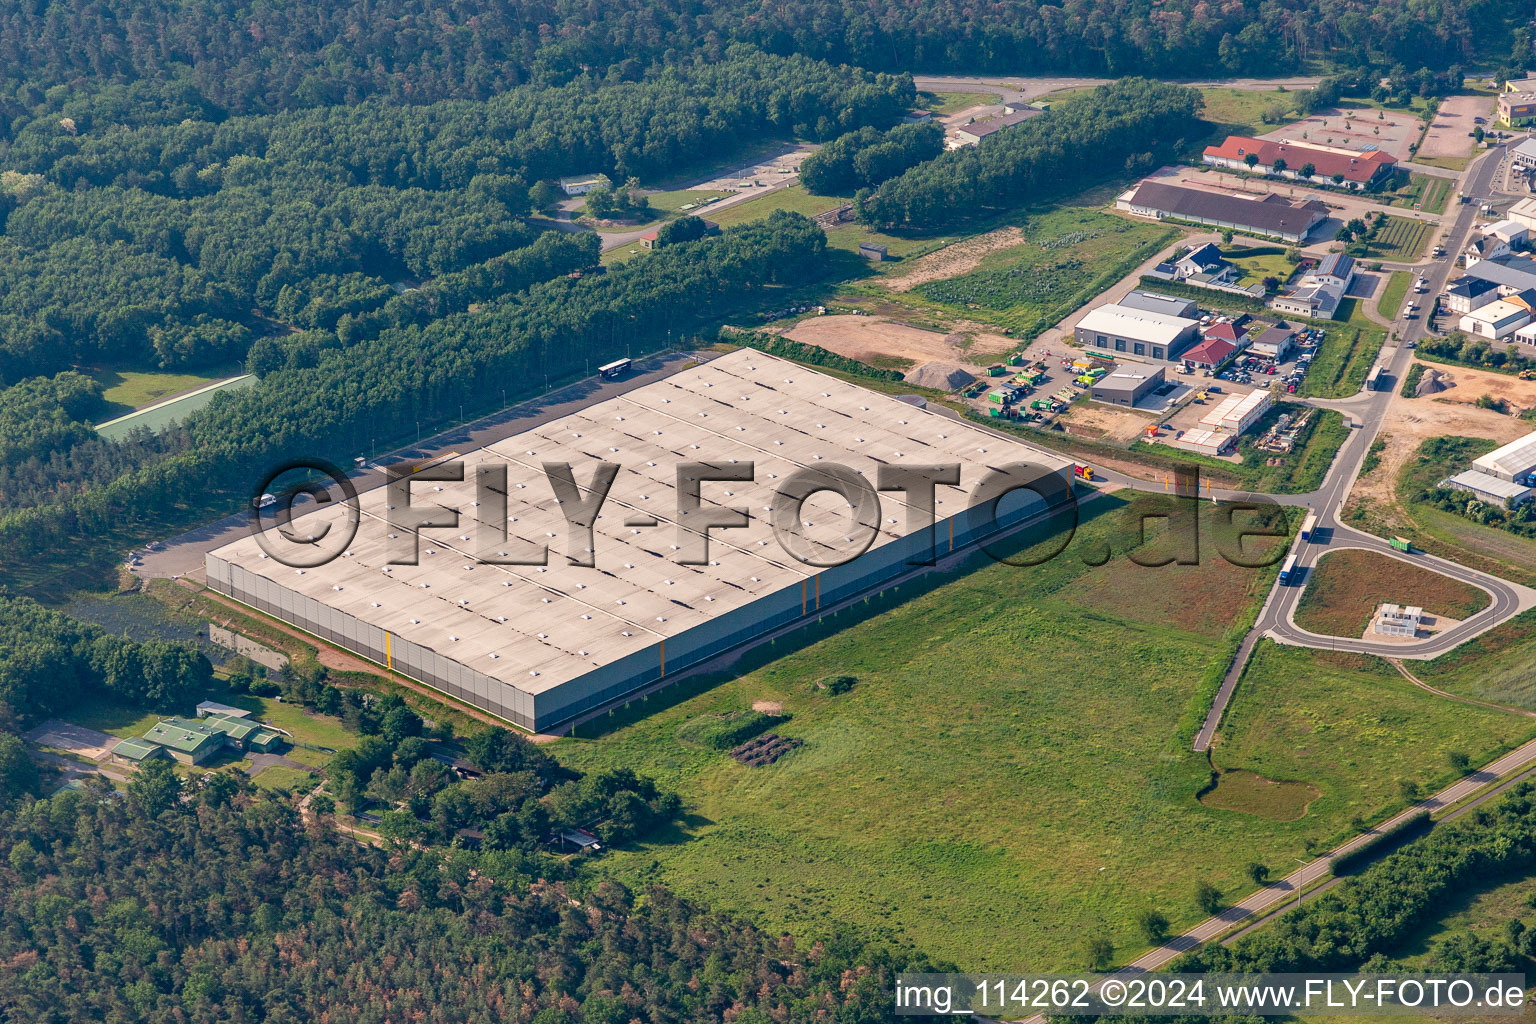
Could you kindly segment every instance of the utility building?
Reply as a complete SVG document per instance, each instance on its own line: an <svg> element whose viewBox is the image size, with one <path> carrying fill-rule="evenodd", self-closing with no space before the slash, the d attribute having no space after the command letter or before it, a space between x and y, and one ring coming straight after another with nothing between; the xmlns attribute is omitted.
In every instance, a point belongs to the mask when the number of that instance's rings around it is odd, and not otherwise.
<svg viewBox="0 0 1536 1024"><path fill-rule="evenodd" d="M1422 608L1417 606L1402 607L1396 604L1386 603L1381 606L1375 622L1375 633L1386 635L1412 637L1416 636L1423 614Z"/></svg>
<svg viewBox="0 0 1536 1024"><path fill-rule="evenodd" d="M464 458L464 482L411 479L411 510L457 511L457 526L410 531L383 487L359 495L359 526L342 555L316 568L294 568L269 556L252 536L206 555L208 583L217 591L527 729L547 730L669 679L687 667L782 627L812 620L829 605L867 592L1067 499L1073 464L1014 441L754 350L742 349L505 439ZM924 522L919 500L900 489L879 490L876 514L859 518L842 495L823 491L805 501L794 524L775 531L770 513L791 476L839 465L866 481L909 466L958 465L961 483L935 485L932 526ZM603 464L613 464L614 480L588 533L567 519L544 467L566 463L584 497ZM995 504L977 493L977 483L1025 461L1039 467L1035 484L1046 497L1016 489ZM333 503L294 520L301 536L328 524L346 537L346 505ZM730 512L746 524L725 529L704 520ZM794 558L787 549L808 553L825 567ZM697 486L697 511L682 511Z"/></svg>
<svg viewBox="0 0 1536 1024"><path fill-rule="evenodd" d="M1116 371L1101 378L1091 385L1090 392L1092 400L1120 406L1131 407L1164 382L1164 368L1158 367L1138 371L1127 369Z"/></svg>

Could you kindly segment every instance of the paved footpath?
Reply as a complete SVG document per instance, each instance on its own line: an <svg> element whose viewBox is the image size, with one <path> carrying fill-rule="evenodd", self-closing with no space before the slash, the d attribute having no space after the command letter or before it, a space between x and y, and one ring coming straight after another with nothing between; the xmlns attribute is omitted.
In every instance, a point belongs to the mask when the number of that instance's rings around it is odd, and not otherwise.
<svg viewBox="0 0 1536 1024"><path fill-rule="evenodd" d="M1159 970L1197 946L1223 935L1241 922L1270 912L1286 901L1295 899L1309 886L1329 878L1333 858L1360 848L1382 833L1391 831L1419 813L1437 813L1472 796L1492 783L1518 775L1536 765L1536 740L1533 740L1400 813L1381 825L1354 837L1323 856L1311 861L1282 879L1272 882L1184 933L1147 952L1111 976L1122 977ZM1026 1024L1044 1024L1044 1014L1028 1018Z"/></svg>

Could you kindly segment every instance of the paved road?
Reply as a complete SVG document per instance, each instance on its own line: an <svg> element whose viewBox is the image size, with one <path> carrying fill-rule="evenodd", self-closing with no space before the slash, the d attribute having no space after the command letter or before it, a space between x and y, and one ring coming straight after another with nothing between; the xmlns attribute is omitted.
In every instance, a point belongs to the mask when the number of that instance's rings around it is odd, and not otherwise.
<svg viewBox="0 0 1536 1024"><path fill-rule="evenodd" d="M990 92L1000 95L1004 103L1026 102L1057 92L1093 87L1109 83L1112 79L1079 77L990 75L936 75L932 76L913 76L918 91L935 92ZM1195 87L1223 87L1261 91L1272 91L1281 87L1291 90L1313 88L1321 81L1320 77L1300 77L1269 79L1210 79L1177 83Z"/></svg>
<svg viewBox="0 0 1536 1024"><path fill-rule="evenodd" d="M1337 649L1408 659L1430 659L1493 627L1522 610L1536 606L1536 591L1422 552L1404 557L1385 541L1344 524L1339 517L1395 391L1413 356L1408 344L1425 336L1427 320L1422 318L1404 323L1398 345L1385 347L1377 360L1387 378L1385 389L1334 402L1313 403L1342 410L1355 425L1318 490L1298 498L1319 517L1312 543L1296 542L1297 564L1303 583L1322 555L1333 549L1360 548L1424 566L1487 591L1492 599L1489 607L1452 628L1423 641L1409 644L1318 636L1295 625L1294 614L1304 587L1277 584L1244 644L1249 653L1262 636L1297 646ZM1227 675L1196 738L1195 750L1209 750L1245 662L1237 661ZM1503 148L1495 148L1474 162L1467 171L1463 191L1473 196L1488 196L1503 158ZM1458 252L1470 235L1477 216L1474 205L1453 206L1444 232L1449 252ZM1439 294L1454 271L1453 261L1445 259L1426 264L1421 271L1429 283L1429 294Z"/></svg>
<svg viewBox="0 0 1536 1024"><path fill-rule="evenodd" d="M1147 952L1110 976L1121 978L1159 970L1197 946L1227 933L1237 924L1281 909L1286 902L1296 900L1307 887L1330 877L1332 859L1366 845L1381 833L1392 831L1419 813L1435 814L1472 796L1499 779L1511 781L1536 766L1536 740L1520 747L1396 815L1379 826L1356 836L1284 877L1266 885L1184 933ZM1045 1016L1039 1015L1027 1019L1026 1024L1043 1024ZM1495 795L1498 789L1479 797L1479 802Z"/></svg>

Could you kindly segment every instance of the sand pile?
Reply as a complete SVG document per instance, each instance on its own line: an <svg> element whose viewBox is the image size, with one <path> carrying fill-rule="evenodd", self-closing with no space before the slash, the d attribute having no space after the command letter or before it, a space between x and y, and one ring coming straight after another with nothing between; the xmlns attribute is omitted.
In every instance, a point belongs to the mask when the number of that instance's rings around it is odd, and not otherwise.
<svg viewBox="0 0 1536 1024"><path fill-rule="evenodd" d="M935 361L930 361L916 367L904 375L904 380L913 385L951 393L972 383L977 379L957 365Z"/></svg>

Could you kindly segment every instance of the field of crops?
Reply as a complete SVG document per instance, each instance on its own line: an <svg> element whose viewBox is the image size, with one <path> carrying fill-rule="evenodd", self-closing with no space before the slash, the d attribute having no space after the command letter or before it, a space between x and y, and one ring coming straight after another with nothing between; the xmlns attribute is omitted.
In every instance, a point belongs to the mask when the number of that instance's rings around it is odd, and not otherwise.
<svg viewBox="0 0 1536 1024"><path fill-rule="evenodd" d="M1416 173L1399 177L1405 182L1390 195L1389 205L1407 209L1418 209L1426 213L1438 214L1443 213L1453 184L1453 179Z"/></svg>
<svg viewBox="0 0 1536 1024"><path fill-rule="evenodd" d="M902 297L906 301L914 300L961 316L993 322L1026 339L1038 335L1178 237L1175 228L1129 221L1094 209L1068 207L1030 218L1023 228L1025 241L987 256L974 270L956 277L927 282Z"/></svg>
<svg viewBox="0 0 1536 1024"><path fill-rule="evenodd" d="M1369 256L1400 260L1414 259L1421 255L1434 227L1427 222L1398 217L1390 216L1369 242Z"/></svg>

